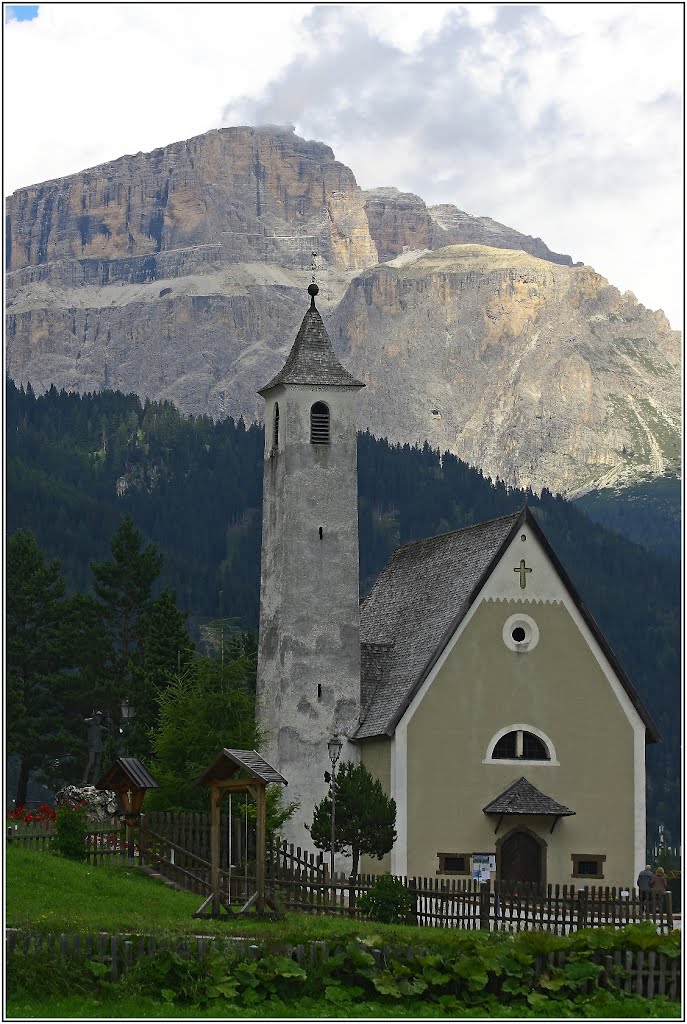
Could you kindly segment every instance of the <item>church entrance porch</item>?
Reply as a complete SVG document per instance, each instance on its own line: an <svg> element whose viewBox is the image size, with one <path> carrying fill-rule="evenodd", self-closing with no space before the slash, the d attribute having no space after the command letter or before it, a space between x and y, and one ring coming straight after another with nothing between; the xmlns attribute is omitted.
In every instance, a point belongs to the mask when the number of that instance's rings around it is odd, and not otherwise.
<svg viewBox="0 0 687 1024"><path fill-rule="evenodd" d="M532 832L524 829L514 829L497 844L497 878L505 887L517 883L526 883L539 886L546 882L546 843Z"/></svg>

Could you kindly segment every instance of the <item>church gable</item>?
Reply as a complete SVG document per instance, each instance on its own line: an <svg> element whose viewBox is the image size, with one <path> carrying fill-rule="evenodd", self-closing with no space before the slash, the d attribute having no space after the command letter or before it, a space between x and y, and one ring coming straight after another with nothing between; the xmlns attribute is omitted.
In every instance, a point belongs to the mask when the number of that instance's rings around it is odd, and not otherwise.
<svg viewBox="0 0 687 1024"><path fill-rule="evenodd" d="M640 720L649 743L661 738L633 687L557 559L528 508L519 513L397 549L361 609L361 642L374 650L374 677L367 678L363 664L362 691L368 702L363 701L362 720L357 739L383 734L392 735L397 723L411 712L443 658L482 601L506 602L499 639L509 649L523 655L534 650L540 638L534 604L562 604L569 614L564 617L571 627L582 634L633 726Z"/></svg>
<svg viewBox="0 0 687 1024"><path fill-rule="evenodd" d="M374 659L370 658L370 670L376 676L368 678L363 662L362 693L371 697L356 735L358 739L391 733L416 689L468 610L492 564L523 513L517 513L472 527L405 545L396 549L361 608L361 649L374 649ZM387 651L380 650L380 645L386 645Z"/></svg>

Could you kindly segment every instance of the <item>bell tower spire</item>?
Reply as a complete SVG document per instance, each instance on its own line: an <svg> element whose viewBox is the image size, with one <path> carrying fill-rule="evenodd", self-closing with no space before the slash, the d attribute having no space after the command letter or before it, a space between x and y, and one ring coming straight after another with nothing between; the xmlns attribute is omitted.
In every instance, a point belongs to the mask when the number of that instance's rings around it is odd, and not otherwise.
<svg viewBox="0 0 687 1024"><path fill-rule="evenodd" d="M357 751L348 739L357 726L360 709L359 565L358 551L356 394L364 386L339 363L315 303L319 288L313 279L307 290L311 301L283 368L259 392L265 400L265 432L260 617L257 688L257 717L266 759L288 780L287 799L299 801L299 809L282 830L284 837L299 845L312 846L306 826L312 822L313 807L327 794L324 772L331 768L327 744L334 733L343 739L342 760L358 760Z"/></svg>

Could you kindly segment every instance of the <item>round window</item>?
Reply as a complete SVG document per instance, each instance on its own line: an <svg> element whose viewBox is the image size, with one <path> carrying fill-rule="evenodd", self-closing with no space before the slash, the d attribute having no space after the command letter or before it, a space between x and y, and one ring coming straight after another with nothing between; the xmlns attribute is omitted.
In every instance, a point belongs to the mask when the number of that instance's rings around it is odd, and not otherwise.
<svg viewBox="0 0 687 1024"><path fill-rule="evenodd" d="M504 624L502 634L504 642L510 650L520 653L529 652L537 645L539 638L539 630L535 621L529 616L523 613L519 613L509 617Z"/></svg>

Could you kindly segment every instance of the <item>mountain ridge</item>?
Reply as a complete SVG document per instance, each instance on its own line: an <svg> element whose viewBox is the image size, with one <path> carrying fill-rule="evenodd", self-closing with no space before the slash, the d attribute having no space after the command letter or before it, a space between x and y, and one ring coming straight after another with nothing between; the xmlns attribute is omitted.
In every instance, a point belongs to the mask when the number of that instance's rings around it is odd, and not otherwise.
<svg viewBox="0 0 687 1024"><path fill-rule="evenodd" d="M283 365L303 314L314 252L321 310L337 353L368 386L361 407L361 428L404 442L428 441L515 485L577 493L679 470L680 402L680 340L661 312L648 311L629 293L622 294L591 268L487 217L474 217L448 204L429 208L420 197L388 187L363 191L327 144L303 140L286 128L225 128L14 192L7 202L7 373L42 392L51 385L81 392L112 388L174 403L183 413L261 419L257 390ZM556 401L544 407L552 386Z"/></svg>

